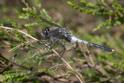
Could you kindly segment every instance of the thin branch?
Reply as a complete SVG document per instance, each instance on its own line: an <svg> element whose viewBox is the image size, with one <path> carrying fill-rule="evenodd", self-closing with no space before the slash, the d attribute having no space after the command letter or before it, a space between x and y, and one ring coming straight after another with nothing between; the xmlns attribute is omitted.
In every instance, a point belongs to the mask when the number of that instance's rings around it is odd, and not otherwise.
<svg viewBox="0 0 124 83"><path fill-rule="evenodd" d="M60 27L62 28L62 26L53 22L50 21L42 17L40 17L41 20L53 26Z"/></svg>

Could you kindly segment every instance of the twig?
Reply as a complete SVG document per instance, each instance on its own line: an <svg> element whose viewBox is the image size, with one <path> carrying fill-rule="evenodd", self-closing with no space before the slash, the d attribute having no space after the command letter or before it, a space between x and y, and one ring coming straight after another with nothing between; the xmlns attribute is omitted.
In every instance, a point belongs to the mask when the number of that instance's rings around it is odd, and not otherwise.
<svg viewBox="0 0 124 83"><path fill-rule="evenodd" d="M59 27L63 27L61 26L60 25L53 22L51 22L48 20L42 17L40 17L41 20L53 26Z"/></svg>
<svg viewBox="0 0 124 83"><path fill-rule="evenodd" d="M0 28L13 31L16 31L32 39L36 41L37 41L39 40L33 37L27 33L23 31L16 29L4 26L0 26Z"/></svg>
<svg viewBox="0 0 124 83"><path fill-rule="evenodd" d="M27 41L25 42L20 44L16 46L9 50L9 52L14 51L16 49L20 48L20 47L25 45L26 44L33 43L35 41Z"/></svg>

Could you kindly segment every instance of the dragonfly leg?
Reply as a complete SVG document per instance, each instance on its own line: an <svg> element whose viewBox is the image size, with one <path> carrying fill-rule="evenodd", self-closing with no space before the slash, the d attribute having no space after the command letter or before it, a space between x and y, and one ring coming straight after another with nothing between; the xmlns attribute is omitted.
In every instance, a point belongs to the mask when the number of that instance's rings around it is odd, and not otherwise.
<svg viewBox="0 0 124 83"><path fill-rule="evenodd" d="M60 56L63 56L66 50L66 48L64 44L60 41L58 42L59 44L62 48L61 53L60 51Z"/></svg>

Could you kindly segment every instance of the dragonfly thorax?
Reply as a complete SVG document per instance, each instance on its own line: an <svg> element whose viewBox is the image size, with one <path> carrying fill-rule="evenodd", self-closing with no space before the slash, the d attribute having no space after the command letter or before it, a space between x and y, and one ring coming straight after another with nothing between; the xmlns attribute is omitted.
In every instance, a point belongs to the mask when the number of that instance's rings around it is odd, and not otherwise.
<svg viewBox="0 0 124 83"><path fill-rule="evenodd" d="M71 34L64 29L66 28L57 28L53 27L55 28L45 28L42 33L43 33L44 37L47 38L57 39L58 40L65 39L65 40L70 42L71 40Z"/></svg>

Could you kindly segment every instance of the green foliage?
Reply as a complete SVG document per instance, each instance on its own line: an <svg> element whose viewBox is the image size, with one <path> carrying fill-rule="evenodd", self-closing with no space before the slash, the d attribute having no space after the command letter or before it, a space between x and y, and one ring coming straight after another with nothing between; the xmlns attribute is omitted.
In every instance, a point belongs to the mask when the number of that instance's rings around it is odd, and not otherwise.
<svg viewBox="0 0 124 83"><path fill-rule="evenodd" d="M15 82L22 83L21 81L27 78L29 78L29 74L28 76L29 73L25 72L14 71L11 71L4 73L4 77L3 81L7 83L11 83Z"/></svg>
<svg viewBox="0 0 124 83"><path fill-rule="evenodd" d="M32 27L37 25L41 25L39 26L44 27L52 25L58 26L60 25L58 25L53 22L52 21L51 17L47 14L46 10L42 8L41 10L38 10L34 7L26 7L28 8L23 8L21 12L19 14L19 18L22 19L30 20L33 19L33 22L28 24L26 24L24 25L28 27L29 25L29 27L32 26ZM22 13L22 11L23 11L23 12Z"/></svg>
<svg viewBox="0 0 124 83"><path fill-rule="evenodd" d="M100 29L101 28L109 28L116 25L124 24L124 19L123 21L124 15L124 7L116 0L111 0L111 2L104 0L96 0L96 3L93 3L86 0L79 0L79 2L75 0L68 0L68 4L77 10L81 11L82 13L89 14L96 16L98 16L102 18L103 20L103 22L98 25L95 29L96 30Z"/></svg>

